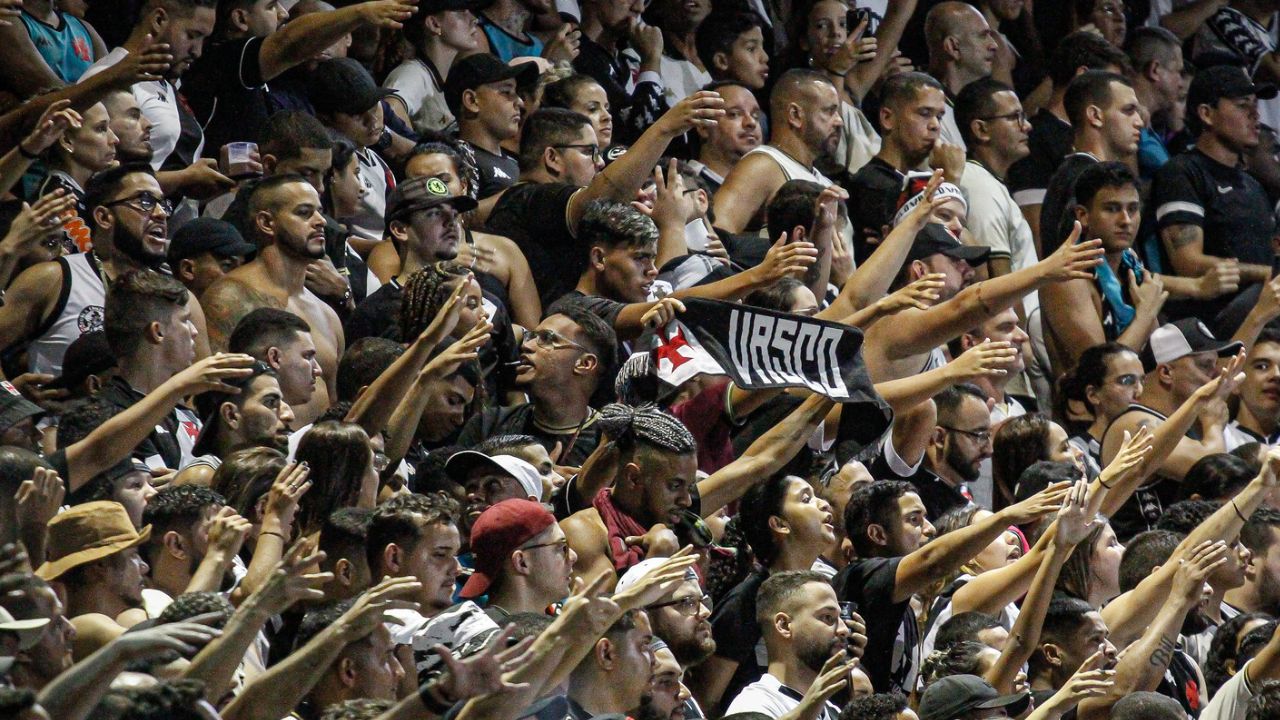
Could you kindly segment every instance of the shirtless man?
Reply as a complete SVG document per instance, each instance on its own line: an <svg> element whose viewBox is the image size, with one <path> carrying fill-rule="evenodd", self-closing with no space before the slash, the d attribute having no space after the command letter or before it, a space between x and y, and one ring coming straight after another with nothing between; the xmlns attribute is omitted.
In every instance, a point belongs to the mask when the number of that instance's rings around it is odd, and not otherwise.
<svg viewBox="0 0 1280 720"><path fill-rule="evenodd" d="M346 346L338 314L304 286L307 265L325 255L325 222L318 193L305 179L296 175L279 175L266 179L256 187L249 201L252 228L259 236L260 253L254 260L232 271L211 285L203 297L209 316L209 342L213 348L224 350L231 334L239 320L256 308L267 307L287 310L303 318L309 324L325 386L325 392L316 392L305 405L294 407L298 426L311 422L323 412L336 396L337 363Z"/></svg>
<svg viewBox="0 0 1280 720"><path fill-rule="evenodd" d="M843 123L840 113L840 99L835 87L825 75L811 70L792 69L780 77L770 96L770 115L772 122L769 143L747 152L728 174L714 199L717 228L733 233L757 229L763 224L764 209L777 190L788 181L798 179L816 182L825 187L833 183L813 167L820 157L833 155L837 148Z"/></svg>
<svg viewBox="0 0 1280 720"><path fill-rule="evenodd" d="M157 267L165 261L168 245L167 225L170 207L150 167L145 164L125 164L95 175L86 188L86 202L92 224L92 251L34 265L20 274L8 289L0 310L0 348L9 353L27 343L28 368L33 372L55 376L61 373L62 359L67 347L83 333L102 329L107 283L132 270ZM195 297L190 295L186 306L197 329L196 360L209 355L204 313Z"/></svg>

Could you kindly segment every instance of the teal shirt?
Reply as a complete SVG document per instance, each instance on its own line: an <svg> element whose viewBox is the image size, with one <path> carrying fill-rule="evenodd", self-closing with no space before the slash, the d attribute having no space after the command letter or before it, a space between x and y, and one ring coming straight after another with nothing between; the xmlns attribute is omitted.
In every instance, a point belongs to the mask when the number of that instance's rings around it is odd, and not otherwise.
<svg viewBox="0 0 1280 720"><path fill-rule="evenodd" d="M45 63L65 83L74 85L94 62L93 40L87 28L81 20L68 14L59 12L60 27L53 27L23 11L20 17L32 42Z"/></svg>
<svg viewBox="0 0 1280 720"><path fill-rule="evenodd" d="M529 56L540 56L543 49L543 42L533 35L527 35L527 40L523 40L512 35L481 14L478 19L490 45L492 54L497 57L505 63L509 63L514 57Z"/></svg>

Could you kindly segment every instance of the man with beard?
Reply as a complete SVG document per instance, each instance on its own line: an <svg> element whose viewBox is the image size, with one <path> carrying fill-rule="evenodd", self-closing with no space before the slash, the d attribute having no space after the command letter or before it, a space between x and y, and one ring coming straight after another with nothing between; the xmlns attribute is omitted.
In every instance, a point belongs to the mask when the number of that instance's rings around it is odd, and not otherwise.
<svg viewBox="0 0 1280 720"><path fill-rule="evenodd" d="M728 705L726 713L759 712L771 718L780 718L797 707L800 700L833 656L846 654L849 630L841 616L841 608L835 592L825 576L814 571L800 570L772 574L761 586L757 601L757 620L762 630L769 657L768 671L761 679L747 686ZM827 701L818 716L822 720L836 720L840 708Z"/></svg>
<svg viewBox="0 0 1280 720"><path fill-rule="evenodd" d="M224 509L226 503L222 496L205 486L185 484L165 486L150 499L143 513L143 522L152 528L151 538L139 550L151 570L144 596L150 614L157 615L174 597L191 592L219 592L229 588L234 578L231 572L233 559L249 528L249 523L229 509Z"/></svg>
<svg viewBox="0 0 1280 720"><path fill-rule="evenodd" d="M75 629L65 616L63 605L54 589L45 581L29 573L0 598L0 605L18 621L44 620L46 624L37 641L28 647L22 647L13 655L14 663L8 670L7 679L13 686L38 691L73 665L72 643L77 635Z"/></svg>
<svg viewBox="0 0 1280 720"><path fill-rule="evenodd" d="M683 683L684 669L665 642L656 637L650 647L654 660L652 677L649 694L642 699L642 704L627 714L637 720L693 720L702 716L689 714L689 705L692 701L690 692Z"/></svg>
<svg viewBox="0 0 1280 720"><path fill-rule="evenodd" d="M65 256L27 269L8 287L0 313L0 345L8 354L26 348L28 365L32 372L59 375L65 349L82 334L102 329L107 286L131 270L157 267L166 260L168 219L171 208L149 166L126 163L93 176L86 189L86 202L93 218L92 252ZM183 301L197 332L195 358L208 356L208 343L204 336L205 320L198 301L189 295Z"/></svg>
<svg viewBox="0 0 1280 720"><path fill-rule="evenodd" d="M712 125L696 128L700 138L698 159L689 163L709 186L713 195L720 189L729 173L746 154L760 146L763 141L761 122L762 112L752 90L736 81L723 81L709 85L708 89L719 93L724 100L725 114Z"/></svg>
<svg viewBox="0 0 1280 720"><path fill-rule="evenodd" d="M465 450L452 455L445 465L445 473L463 489L466 499L462 519L462 529L464 537L469 537L472 528L482 514L495 505L506 500L515 499L540 502L542 494L542 482L537 470L524 460L508 455L489 455L473 450Z"/></svg>
<svg viewBox="0 0 1280 720"><path fill-rule="evenodd" d="M126 274L115 281L108 292L104 312L104 331L108 345L117 361L117 373L107 380L98 396L101 401L124 411L160 387L176 374L190 367L196 359L195 340L198 334L186 304L190 293L177 280L150 270L138 270ZM145 440L134 448L133 456L153 469L178 469L193 460L193 448L201 427L200 418L186 405L178 403L171 414L167 414Z"/></svg>
<svg viewBox="0 0 1280 720"><path fill-rule="evenodd" d="M1280 331L1267 327L1259 335L1246 357L1244 369L1245 377L1239 388L1240 403L1234 419L1227 425L1224 434L1227 451L1250 442L1258 442L1268 445L1280 444Z"/></svg>
<svg viewBox="0 0 1280 720"><path fill-rule="evenodd" d="M221 460L234 451L251 447L268 447L284 452L288 450L289 437L294 416L291 408L284 398L276 372L264 362L255 361L247 377L230 379L225 383L238 391L204 393L196 397L196 405L203 423L200 434L193 448L193 461L181 468L176 483L211 486L213 474L221 464Z"/></svg>
<svg viewBox="0 0 1280 720"><path fill-rule="evenodd" d="M992 418L986 395L975 385L965 383L949 387L933 398L937 411L937 419L922 463L914 474L901 478L912 483L925 506L930 520L935 521L949 510L973 503L973 496L968 485L980 479L982 463L992 456Z"/></svg>
<svg viewBox="0 0 1280 720"><path fill-rule="evenodd" d="M304 285L307 265L325 255L325 220L321 212L321 201L314 187L299 175L277 175L260 182L249 199L251 226L262 249L254 260L232 271L209 287L205 294L209 307L211 345L224 350L238 322L256 308L274 308L287 310L302 318L309 325L325 387L314 393L304 405L293 403L298 424L310 423L324 411L336 395L336 368L345 345L341 324L336 313Z"/></svg>
<svg viewBox="0 0 1280 720"><path fill-rule="evenodd" d="M133 94L127 88L109 92L101 101L107 111L110 120L109 127L119 140L116 149L116 159L123 163L150 163L153 153L151 138L152 123L143 113Z"/></svg>
<svg viewBox="0 0 1280 720"><path fill-rule="evenodd" d="M651 646L653 639L649 618L644 610L634 610L626 613L605 632L569 676L565 707L553 702L535 716L540 720L585 720L614 713L625 713L633 708L645 706L650 699L654 662Z"/></svg>
<svg viewBox="0 0 1280 720"><path fill-rule="evenodd" d="M67 616L75 628L74 657L80 661L125 631L123 615L133 609L142 609L144 580L149 568L139 554L138 547L148 541L152 529L148 526L136 531L123 506L112 501L96 501L75 506L58 515L48 524L49 546L46 561L34 573L47 582L57 581L65 592Z"/></svg>
<svg viewBox="0 0 1280 720"><path fill-rule="evenodd" d="M764 211L773 195L787 181L799 179L815 182L825 188L833 182L815 169L818 159L832 156L838 148L842 123L839 94L829 78L823 74L809 69L791 69L779 78L770 95L771 130L769 143L755 148L746 153L725 178L724 183L715 195L716 227L732 233L756 230L764 224Z"/></svg>
<svg viewBox="0 0 1280 720"><path fill-rule="evenodd" d="M401 268L398 274L359 304L346 325L346 340L352 344L365 336L385 337L396 331L404 285L414 273L437 262L456 259L462 232L461 215L476 207L476 201L468 196L452 194L443 181L433 176L406 179L393 189L387 202L388 210L386 217L388 231L401 256Z"/></svg>
<svg viewBox="0 0 1280 720"><path fill-rule="evenodd" d="M571 593L573 563L576 559L554 517L536 501L509 498L486 509L472 524L470 538L475 570L458 595L463 599L475 599L488 594L485 613L501 626L505 626L511 616L520 613L544 613Z"/></svg>

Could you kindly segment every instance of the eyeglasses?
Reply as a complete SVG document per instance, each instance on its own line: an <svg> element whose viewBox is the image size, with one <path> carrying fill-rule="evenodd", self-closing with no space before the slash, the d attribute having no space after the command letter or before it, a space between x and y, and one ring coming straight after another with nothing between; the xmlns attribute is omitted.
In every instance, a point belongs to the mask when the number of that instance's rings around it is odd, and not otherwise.
<svg viewBox="0 0 1280 720"><path fill-rule="evenodd" d="M546 349L565 349L573 347L588 353L593 353L588 348L561 335L549 329L536 330L525 330L521 340L521 345L526 344L530 339L534 340L539 347Z"/></svg>
<svg viewBox="0 0 1280 720"><path fill-rule="evenodd" d="M570 549L567 539L562 540L525 546L517 548L521 550L532 550L545 547L553 547L557 548L560 555L567 559L570 553Z"/></svg>
<svg viewBox="0 0 1280 720"><path fill-rule="evenodd" d="M598 145L594 144L564 144L552 146L561 149L577 149L585 154L589 154L594 161L600 160L602 156L602 152Z"/></svg>
<svg viewBox="0 0 1280 720"><path fill-rule="evenodd" d="M168 200L148 192L142 192L136 195L102 204L105 208L121 205L128 205L146 214L150 213L159 206L165 215L171 215L174 206Z"/></svg>
<svg viewBox="0 0 1280 720"><path fill-rule="evenodd" d="M1024 110L1020 110L1002 115L983 117L977 118L983 121L1006 120L1014 120L1020 125L1027 122L1027 116Z"/></svg>
<svg viewBox="0 0 1280 720"><path fill-rule="evenodd" d="M711 610L713 603L712 598L708 595L691 596L662 603L653 604L646 607L646 609L651 610L666 607L673 607L681 614L687 616L694 616L704 607Z"/></svg>
<svg viewBox="0 0 1280 720"><path fill-rule="evenodd" d="M967 430L945 426L938 426L948 431L958 433L967 436L984 444L990 442L992 438L992 434L990 430Z"/></svg>

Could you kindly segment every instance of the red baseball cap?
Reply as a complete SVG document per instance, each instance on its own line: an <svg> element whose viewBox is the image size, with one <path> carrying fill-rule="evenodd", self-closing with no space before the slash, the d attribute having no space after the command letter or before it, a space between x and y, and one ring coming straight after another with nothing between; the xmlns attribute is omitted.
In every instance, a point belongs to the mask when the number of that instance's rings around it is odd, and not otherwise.
<svg viewBox="0 0 1280 720"><path fill-rule="evenodd" d="M475 569L458 596L469 600L484 594L501 571L504 561L520 546L555 524L555 517L539 503L524 499L508 499L492 505L480 514L471 528L470 544L475 560Z"/></svg>

